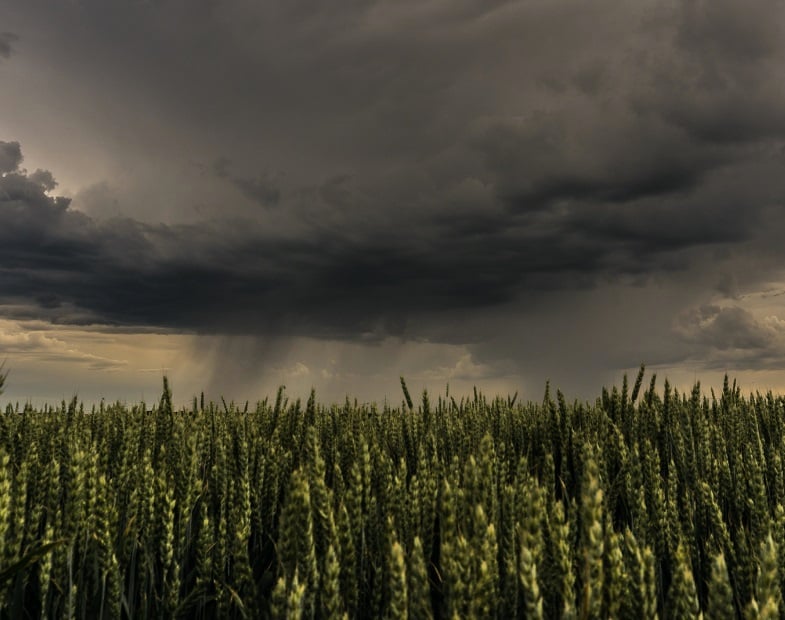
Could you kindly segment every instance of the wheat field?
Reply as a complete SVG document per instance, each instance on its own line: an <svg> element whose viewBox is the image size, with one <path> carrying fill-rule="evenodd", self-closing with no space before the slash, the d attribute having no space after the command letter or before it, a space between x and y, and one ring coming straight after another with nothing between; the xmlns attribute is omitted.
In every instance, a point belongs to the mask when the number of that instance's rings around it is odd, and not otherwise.
<svg viewBox="0 0 785 620"><path fill-rule="evenodd" d="M176 410L166 381L157 407L112 405L86 411L76 400L40 410L10 404L0 416L0 608L4 618L718 618L782 618L785 568L785 398L768 393L746 395L727 381L721 393L680 393L652 377L643 390L644 368L633 384L604 390L594 403L570 402L547 386L542 401L521 403L514 397L427 395L414 403L404 381L401 405L319 405L313 392L306 402L279 394L252 407L194 399L193 406Z"/></svg>

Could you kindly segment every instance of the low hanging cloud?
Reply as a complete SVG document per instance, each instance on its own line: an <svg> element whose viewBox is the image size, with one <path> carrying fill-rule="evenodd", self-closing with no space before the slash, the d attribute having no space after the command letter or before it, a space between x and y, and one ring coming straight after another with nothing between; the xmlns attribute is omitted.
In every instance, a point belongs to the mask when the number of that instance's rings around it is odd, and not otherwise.
<svg viewBox="0 0 785 620"><path fill-rule="evenodd" d="M0 349L5 355L22 362L29 359L41 362L79 364L91 370L113 371L122 369L128 364L124 361L108 358L84 351L62 339L52 335L44 331L27 329L10 321L0 320Z"/></svg>
<svg viewBox="0 0 785 620"><path fill-rule="evenodd" d="M716 305L705 305L685 313L676 327L688 342L721 350L737 349L742 350L758 350L767 349L773 345L779 336L783 335L783 329L779 323L761 322L749 311L739 307L723 307Z"/></svg>
<svg viewBox="0 0 785 620"><path fill-rule="evenodd" d="M739 306L722 306L714 304L707 304L683 312L676 320L674 329L691 348L689 359L696 360L706 368L731 368L745 370L757 370L779 368L785 363L785 321L774 315L760 317L749 310Z"/></svg>
<svg viewBox="0 0 785 620"><path fill-rule="evenodd" d="M0 309L19 318L48 318L53 321L188 330L196 332L327 337L376 340L390 335L410 338L429 337L419 326L436 316L457 316L462 312L516 303L532 295L544 295L549 291L591 287L629 277L652 277L689 266L713 246L729 248L754 240L755 229L745 221L746 213L725 211L729 226L717 226L715 234L705 234L715 215L709 206L685 203L678 228L658 219L677 216L677 206L639 200L628 214L612 202L564 209L545 209L532 214L466 212L464 220L438 219L427 213L408 223L404 233L384 227L342 229L306 228L295 234L275 234L251 222L204 221L186 225L151 225L128 218L94 219L72 208L68 199L48 195L55 183L51 174L40 170L29 175L17 167L22 154L12 145L6 167L17 166L0 176Z"/></svg>

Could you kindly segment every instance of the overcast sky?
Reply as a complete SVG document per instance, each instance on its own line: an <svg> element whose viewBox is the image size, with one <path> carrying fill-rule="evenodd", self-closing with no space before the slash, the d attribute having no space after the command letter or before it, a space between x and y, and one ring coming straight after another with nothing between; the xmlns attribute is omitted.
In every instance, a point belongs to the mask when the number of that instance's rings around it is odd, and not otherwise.
<svg viewBox="0 0 785 620"><path fill-rule="evenodd" d="M782 0L585 1L351 0L4 0L0 5L0 349L11 371L5 398L51 402L77 393L86 400L154 400L165 372L182 402L204 388L210 396L255 400L284 383L292 396L305 396L312 385L324 400L399 400L398 375L407 375L414 390L468 392L475 383L490 393L519 391L538 400L548 377L570 397L590 398L642 362L679 385L716 384L727 371L749 389L785 389L785 8Z"/></svg>

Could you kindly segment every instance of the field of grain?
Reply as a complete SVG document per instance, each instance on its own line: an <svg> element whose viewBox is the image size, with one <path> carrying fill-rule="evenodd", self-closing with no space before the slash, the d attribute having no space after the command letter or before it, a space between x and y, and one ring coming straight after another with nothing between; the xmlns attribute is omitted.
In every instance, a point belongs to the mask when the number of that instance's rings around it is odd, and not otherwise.
<svg viewBox="0 0 785 620"><path fill-rule="evenodd" d="M594 403L569 402L546 386L542 402L516 402L516 398L422 394L414 403L403 380L401 406L319 405L313 392L307 401L287 398L284 390L254 406L200 402L176 411L166 382L158 406L102 406L86 412L76 401L38 410L9 404L0 418L0 605L5 618L601 618L781 618L785 566L785 398L770 393L745 395L728 381L720 394L680 393L652 377L642 390L643 368L634 385L604 390Z"/></svg>

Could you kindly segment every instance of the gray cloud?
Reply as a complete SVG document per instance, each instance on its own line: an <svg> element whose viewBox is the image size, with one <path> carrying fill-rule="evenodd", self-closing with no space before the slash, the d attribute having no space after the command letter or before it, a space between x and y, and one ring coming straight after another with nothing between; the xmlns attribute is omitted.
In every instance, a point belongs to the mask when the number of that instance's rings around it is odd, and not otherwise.
<svg viewBox="0 0 785 620"><path fill-rule="evenodd" d="M149 143L139 158L164 160L184 134L187 140L207 129L188 149L226 153L245 170L284 170L294 184L313 185L348 174L370 187L380 209L398 208L385 199L382 176L409 190L408 203L430 185L447 185L470 171L516 208L531 209L556 200L625 201L692 191L713 169L750 156L744 146L782 135L785 104L778 60L783 47L776 20L764 18L777 12L776 0L759 0L740 11L732 2L622 5L616 2L496 3L477 7L432 5L407 12L379 2L352 2L326 13L320 3L250 5L237 2L102 3L91 0L59 7L50 40L59 46L58 64L93 93L97 77L112 80L112 101L92 100L102 135L125 153ZM249 201L269 208L287 199L275 177L232 173L226 161L222 173ZM125 121L118 125L113 106L125 100ZM543 81L563 84L559 93L542 87ZM28 11L35 16L45 3L32 2ZM186 185L186 179L162 178L159 182ZM553 46L550 33L559 31L560 46ZM151 118L160 118L164 127L149 125ZM188 26L181 17L188 10Z"/></svg>
<svg viewBox="0 0 785 620"><path fill-rule="evenodd" d="M255 178L247 178L230 174L231 161L227 158L219 158L213 162L213 170L217 178L229 180L246 198L262 207L269 208L277 206L281 198L281 192L275 180L268 175L260 175Z"/></svg>
<svg viewBox="0 0 785 620"><path fill-rule="evenodd" d="M0 141L0 174L16 171L23 159L19 142L8 142Z"/></svg>
<svg viewBox="0 0 785 620"><path fill-rule="evenodd" d="M281 197L281 193L272 180L263 176L253 179L237 178L233 180L235 184L247 198L263 207L273 207L277 205Z"/></svg>
<svg viewBox="0 0 785 620"><path fill-rule="evenodd" d="M37 169L36 171L28 175L28 179L34 184L40 187L47 192L54 190L58 185L51 172L47 170Z"/></svg>
<svg viewBox="0 0 785 620"><path fill-rule="evenodd" d="M654 54L643 60L641 67L650 77L634 96L634 104L637 110L661 115L664 119L687 132L692 139L702 143L741 144L762 140L782 139L785 123L782 105L785 92L781 82L785 68L781 61L785 28L781 20L769 17L781 14L782 6L778 0L756 0L743 6L731 1L707 2L700 0L680 3L672 35L675 46L666 53Z"/></svg>
<svg viewBox="0 0 785 620"><path fill-rule="evenodd" d="M14 51L13 44L18 40L18 36L10 32L0 32L0 58L8 59Z"/></svg>
<svg viewBox="0 0 785 620"><path fill-rule="evenodd" d="M504 212L465 212L463 218L441 220L427 213L404 224L370 225L356 218L347 230L341 224L307 227L292 235L275 234L251 222L206 221L184 225L152 225L128 218L95 219L70 207L68 199L46 195L55 182L50 173L8 173L0 177L0 280L3 302L18 315L26 307L30 318L48 316L52 321L179 329L215 333L281 334L339 338L428 337L430 317L459 316L461 312L488 309L556 291L587 288L632 277L645 279L689 266L707 244L732 246L753 239L752 228L744 225L742 211L712 230L713 210L691 207L676 228L668 223L678 216L675 205L635 204L628 218L615 204L597 205L587 215L583 208L547 209L525 216ZM459 342L469 334L439 337Z"/></svg>
<svg viewBox="0 0 785 620"><path fill-rule="evenodd" d="M681 318L677 328L689 342L722 350L734 349L751 350L767 349L772 345L778 329L763 324L754 317L752 313L740 307L722 307L715 305L704 305L685 313Z"/></svg>
<svg viewBox="0 0 785 620"><path fill-rule="evenodd" d="M634 118L625 123L609 125L604 122L581 128L565 115L539 114L518 123L495 125L484 132L478 143L500 194L514 209L523 210L541 208L559 200L574 200L594 202L628 202L643 198L690 191L696 187L708 172L728 160L728 155L716 149L704 149L692 143L682 132L657 122L643 122Z"/></svg>
<svg viewBox="0 0 785 620"><path fill-rule="evenodd" d="M785 361L785 322L776 316L756 317L751 311L739 306L721 306L714 304L704 304L680 313L675 322L675 330L688 346L683 359L706 369L722 369L755 370L780 369Z"/></svg>
<svg viewBox="0 0 785 620"><path fill-rule="evenodd" d="M677 42L684 49L702 59L706 66L718 61L729 62L736 65L764 60L782 48L782 35L785 27L780 19L763 19L767 15L772 16L776 15L775 11L780 7L779 3L766 0L756 0L740 5L732 0L709 1L705 0L694 0L680 4L681 18L677 32Z"/></svg>
<svg viewBox="0 0 785 620"><path fill-rule="evenodd" d="M580 325L579 306L569 300L621 285L648 291L664 280L674 284L658 328L667 331L678 312L720 294L737 298L781 274L785 149L785 49L779 0L622 3L616 0L401 4L362 0L328 6L315 1L255 3L174 0L156 3L85 0L69 4L19 0L0 10L0 21L35 43L42 88L4 87L4 113L10 126L29 128L19 135L28 155L52 152L51 167L75 202L55 198L52 174L22 171L19 143L0 143L0 290L4 311L62 321L144 328L252 334L374 340L389 335L463 343L483 339L505 349L489 329L560 333L546 317ZM701 324L669 334L670 354L651 339L647 351L659 361L740 349L722 340L720 329ZM708 322L737 331L739 342L758 343L744 317L722 311ZM606 364L637 363L644 354L610 346ZM638 320L650 324L657 304L636 306ZM600 333L602 293L589 313ZM570 340L581 347L594 341L578 328ZM34 116L56 99L58 115ZM526 350L512 345L506 356L524 359ZM556 303L574 308L571 315L554 313ZM482 364L494 353L485 347Z"/></svg>

